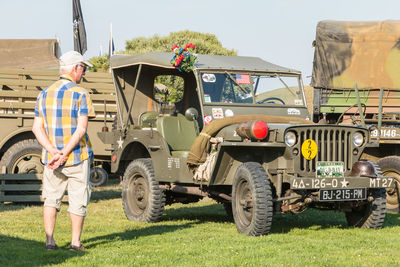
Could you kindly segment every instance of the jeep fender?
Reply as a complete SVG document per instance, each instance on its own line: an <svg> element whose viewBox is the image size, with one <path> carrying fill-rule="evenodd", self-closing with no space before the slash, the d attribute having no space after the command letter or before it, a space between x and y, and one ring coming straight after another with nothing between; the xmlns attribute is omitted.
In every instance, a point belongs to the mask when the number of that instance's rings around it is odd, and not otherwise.
<svg viewBox="0 0 400 267"><path fill-rule="evenodd" d="M285 151L285 144L257 143L235 143L235 145L223 143L217 155L214 165L209 185L232 185L234 175L237 168L244 162L257 162L263 165L268 173L268 168L277 168L280 163L279 160Z"/></svg>
<svg viewBox="0 0 400 267"><path fill-rule="evenodd" d="M157 158L160 152L169 153L169 149L165 141L159 133L158 131L154 130L145 131L139 130L131 130L124 139L121 133L115 133L114 137L116 141L113 145L114 149L112 157L116 156L116 160L112 162L111 172L123 171L128 163L132 161L139 158L150 158L152 159Z"/></svg>

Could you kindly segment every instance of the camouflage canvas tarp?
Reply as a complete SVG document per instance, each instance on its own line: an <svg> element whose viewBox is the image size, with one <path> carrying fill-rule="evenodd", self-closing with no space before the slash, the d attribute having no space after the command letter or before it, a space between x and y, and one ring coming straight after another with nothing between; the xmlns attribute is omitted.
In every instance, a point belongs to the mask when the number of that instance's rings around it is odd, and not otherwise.
<svg viewBox="0 0 400 267"><path fill-rule="evenodd" d="M400 89L400 21L391 21L372 22L355 22L323 21L318 23L316 32L314 61L311 85L316 88L343 89L353 90L356 83L360 90L373 89Z"/></svg>
<svg viewBox="0 0 400 267"><path fill-rule="evenodd" d="M60 66L57 59L59 46L57 39L0 39L0 68L29 68L52 69L56 69Z"/></svg>

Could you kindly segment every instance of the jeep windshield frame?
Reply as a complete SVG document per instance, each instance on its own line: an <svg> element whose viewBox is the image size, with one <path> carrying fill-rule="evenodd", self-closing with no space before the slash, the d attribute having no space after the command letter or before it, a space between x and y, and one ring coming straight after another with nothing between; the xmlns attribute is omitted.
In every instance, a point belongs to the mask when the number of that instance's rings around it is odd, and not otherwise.
<svg viewBox="0 0 400 267"><path fill-rule="evenodd" d="M241 105L283 106L306 107L306 103L303 86L301 79L301 75L292 73L277 73L234 71L219 71L203 70L199 73L201 92L201 96L203 105L213 105L217 104L226 105Z"/></svg>

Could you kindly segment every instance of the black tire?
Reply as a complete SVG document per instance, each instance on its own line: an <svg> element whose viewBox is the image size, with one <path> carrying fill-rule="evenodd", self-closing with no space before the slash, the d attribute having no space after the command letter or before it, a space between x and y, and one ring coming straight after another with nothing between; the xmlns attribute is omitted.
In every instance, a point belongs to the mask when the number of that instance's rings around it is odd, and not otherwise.
<svg viewBox="0 0 400 267"><path fill-rule="evenodd" d="M90 181L92 185L92 186L96 187L106 185L108 180L108 173L103 168L97 167L93 167L90 171Z"/></svg>
<svg viewBox="0 0 400 267"><path fill-rule="evenodd" d="M374 198L373 202L365 201L365 204L356 208L353 208L351 212L346 212L346 217L348 225L351 226L368 229L379 229L382 227L386 213L386 194L385 189L372 189L372 195Z"/></svg>
<svg viewBox="0 0 400 267"><path fill-rule="evenodd" d="M0 170L2 170L4 165L6 168L6 173L37 173L39 174L43 173L44 167L41 160L42 148L36 139L26 139L18 142L11 146L5 153L1 159L0 164Z"/></svg>
<svg viewBox="0 0 400 267"><path fill-rule="evenodd" d="M126 169L123 178L122 198L123 202L123 208L126 216L129 220L137 222L154 222L159 221L164 210L165 202L165 196L163 190L159 189L159 184L155 179L153 166L151 159L138 159L131 162Z"/></svg>
<svg viewBox="0 0 400 267"><path fill-rule="evenodd" d="M271 185L267 174L261 165L255 162L247 162L239 166L236 171L234 176L232 190L232 207L234 220L238 231L241 233L252 236L267 235L270 231L272 223L273 211L273 205Z"/></svg>
<svg viewBox="0 0 400 267"><path fill-rule="evenodd" d="M399 192L400 188L400 157L396 156L389 156L381 159L377 162L384 176L390 176L395 178L396 184L395 188L388 188L386 191L386 202L387 200L386 209L389 211L396 212L400 212L400 206L399 204L400 200L400 196Z"/></svg>

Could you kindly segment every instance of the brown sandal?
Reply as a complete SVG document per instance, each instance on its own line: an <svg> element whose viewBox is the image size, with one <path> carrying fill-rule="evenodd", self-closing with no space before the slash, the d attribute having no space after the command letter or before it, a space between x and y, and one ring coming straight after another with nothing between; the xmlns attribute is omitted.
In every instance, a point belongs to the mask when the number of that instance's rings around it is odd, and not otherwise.
<svg viewBox="0 0 400 267"><path fill-rule="evenodd" d="M71 251L82 251L86 249L84 247L81 243L80 246L77 246L71 245L69 249Z"/></svg>
<svg viewBox="0 0 400 267"><path fill-rule="evenodd" d="M49 251L54 250L58 250L59 248L56 244L52 245L50 244L46 244L45 248Z"/></svg>

